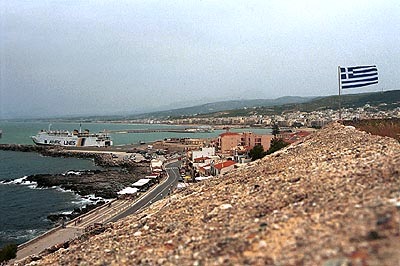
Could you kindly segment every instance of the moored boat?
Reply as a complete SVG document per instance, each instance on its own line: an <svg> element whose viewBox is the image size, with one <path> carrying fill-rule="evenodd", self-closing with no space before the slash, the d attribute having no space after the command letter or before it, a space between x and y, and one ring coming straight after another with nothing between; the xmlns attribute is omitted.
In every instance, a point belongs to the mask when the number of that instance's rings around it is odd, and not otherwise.
<svg viewBox="0 0 400 266"><path fill-rule="evenodd" d="M112 146L113 143L109 135L105 133L90 133L89 130L84 130L82 133L81 130L75 130L71 132L66 130L52 130L42 130L36 135L31 137L33 141L36 145L55 146L78 147L103 147Z"/></svg>

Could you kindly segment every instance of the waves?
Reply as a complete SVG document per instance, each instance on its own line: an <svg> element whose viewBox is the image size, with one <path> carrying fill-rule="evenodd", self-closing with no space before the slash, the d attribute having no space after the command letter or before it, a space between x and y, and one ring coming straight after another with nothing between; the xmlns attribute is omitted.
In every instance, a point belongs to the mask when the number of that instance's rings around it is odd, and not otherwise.
<svg viewBox="0 0 400 266"><path fill-rule="evenodd" d="M75 199L70 202L74 204L74 205L83 206L87 204L96 204L101 201L106 202L112 200L110 199L105 199L101 197L98 197L93 194L85 195L84 196L80 195L73 191L69 189L65 189L61 187L57 186L47 187L38 187L38 183L34 181L31 181L27 180L28 176L25 176L11 180L4 180L0 181L0 184L7 185L18 185L25 186L31 189L53 189L59 192L64 193L71 193L74 195ZM80 175L80 172L70 171L69 171L64 174L67 175Z"/></svg>
<svg viewBox="0 0 400 266"><path fill-rule="evenodd" d="M38 188L37 183L37 182L27 180L27 177L29 176L23 176L23 177L12 180L4 180L0 181L0 184L6 184L21 185L26 186L32 189L45 189L43 188Z"/></svg>
<svg viewBox="0 0 400 266"><path fill-rule="evenodd" d="M0 151L0 248L7 243L13 243L20 244L29 240L41 234L54 227L54 223L47 218L51 214L62 214L67 215L75 210L93 202L89 199L95 200L92 197L84 198L70 190L67 190L56 186L50 187L43 187L34 182L28 180L30 175L43 174L53 174L64 173L72 175L91 169L98 169L91 160L84 160L76 158L64 158L42 157L38 154L29 152ZM75 170L71 171L71 169L86 169L84 170Z"/></svg>

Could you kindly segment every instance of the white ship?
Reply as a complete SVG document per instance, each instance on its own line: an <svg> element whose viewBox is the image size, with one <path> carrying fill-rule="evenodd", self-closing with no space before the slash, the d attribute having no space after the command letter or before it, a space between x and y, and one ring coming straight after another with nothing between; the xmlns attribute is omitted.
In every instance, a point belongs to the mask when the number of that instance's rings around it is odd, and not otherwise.
<svg viewBox="0 0 400 266"><path fill-rule="evenodd" d="M108 134L104 133L96 133L98 134L89 133L89 130L84 130L83 132L76 130L72 131L72 132L64 130L50 130L50 126L48 130L42 130L36 135L31 137L33 141L36 145L56 146L77 147L103 147L112 146L113 143Z"/></svg>

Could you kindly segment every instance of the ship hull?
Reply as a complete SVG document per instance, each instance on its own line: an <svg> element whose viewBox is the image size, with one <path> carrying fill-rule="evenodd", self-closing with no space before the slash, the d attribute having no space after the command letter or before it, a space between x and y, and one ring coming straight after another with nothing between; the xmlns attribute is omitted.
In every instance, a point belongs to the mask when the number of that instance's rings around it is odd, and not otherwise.
<svg viewBox="0 0 400 266"><path fill-rule="evenodd" d="M43 131L34 136L31 137L33 141L36 145L45 146L51 146L74 147L103 147L112 146L112 140L108 136L99 134L84 134L72 135L68 132L56 133Z"/></svg>

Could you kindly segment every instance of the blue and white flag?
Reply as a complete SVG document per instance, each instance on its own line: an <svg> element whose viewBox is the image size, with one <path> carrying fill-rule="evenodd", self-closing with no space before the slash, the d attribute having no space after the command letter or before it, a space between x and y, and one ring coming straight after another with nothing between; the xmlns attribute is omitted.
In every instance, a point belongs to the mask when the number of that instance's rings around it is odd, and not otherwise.
<svg viewBox="0 0 400 266"><path fill-rule="evenodd" d="M364 66L346 67L340 67L340 78L341 88L344 89L356 88L371 85L378 83L378 71L376 65L372 65L368 66Z"/></svg>

